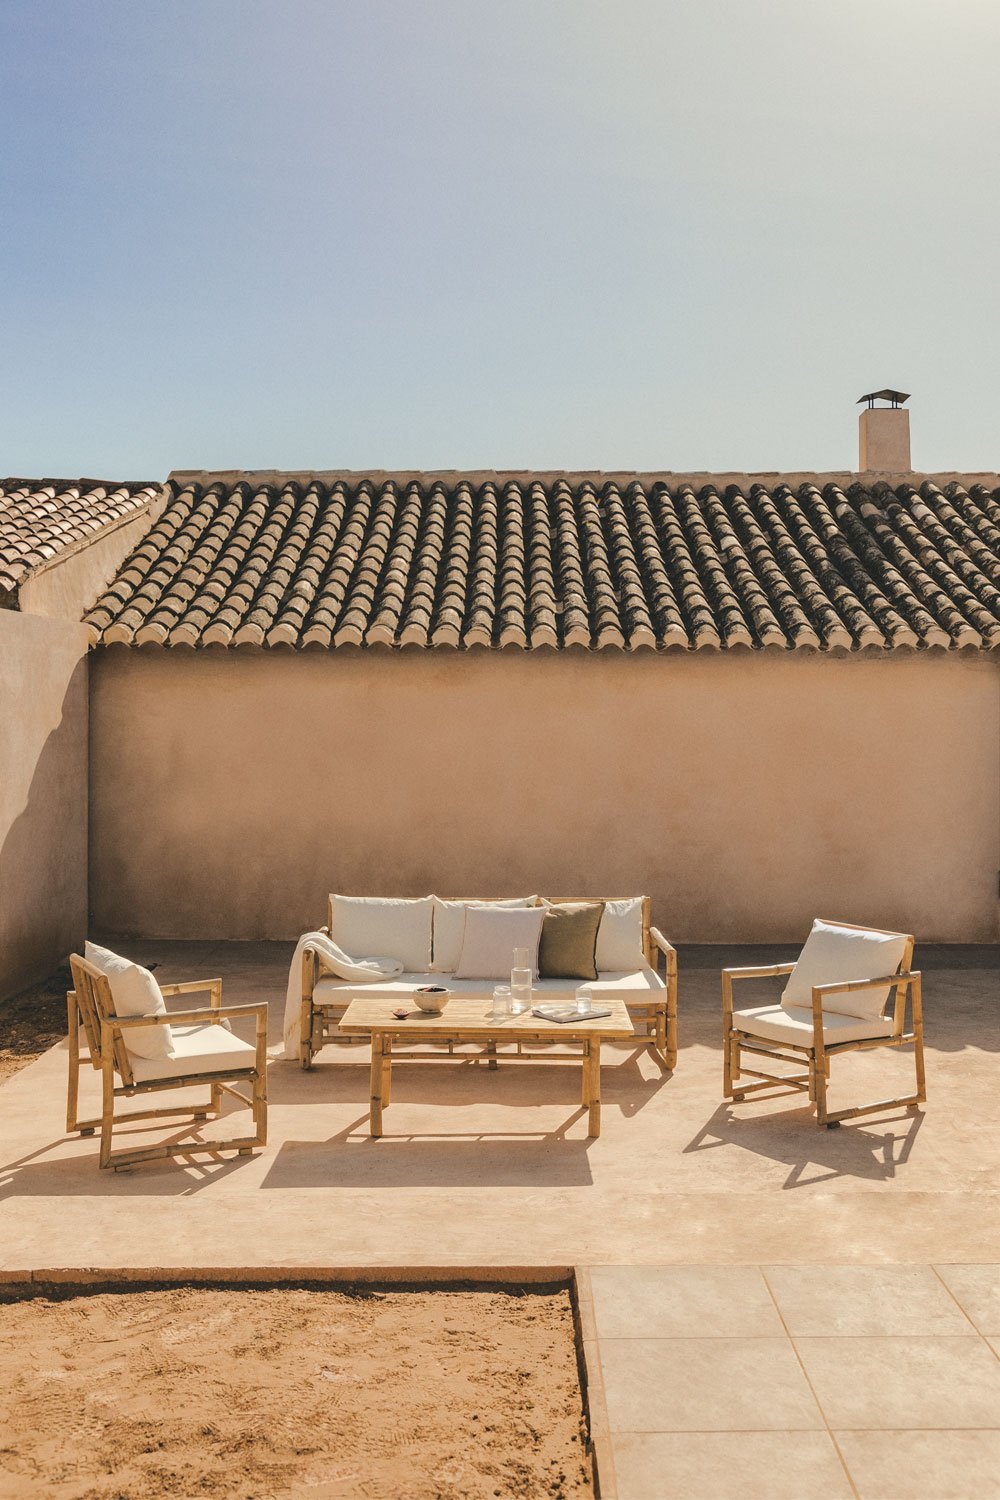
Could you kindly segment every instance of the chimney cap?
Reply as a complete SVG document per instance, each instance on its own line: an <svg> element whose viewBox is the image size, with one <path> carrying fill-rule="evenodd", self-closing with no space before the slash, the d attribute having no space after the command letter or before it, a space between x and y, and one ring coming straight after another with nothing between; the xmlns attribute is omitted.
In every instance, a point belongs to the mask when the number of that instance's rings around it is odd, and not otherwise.
<svg viewBox="0 0 1000 1500"><path fill-rule="evenodd" d="M866 401L869 407L873 407L876 400L881 399L891 402L893 407L897 407L909 400L909 394L889 389L883 389L878 391L866 394L859 398L856 405Z"/></svg>

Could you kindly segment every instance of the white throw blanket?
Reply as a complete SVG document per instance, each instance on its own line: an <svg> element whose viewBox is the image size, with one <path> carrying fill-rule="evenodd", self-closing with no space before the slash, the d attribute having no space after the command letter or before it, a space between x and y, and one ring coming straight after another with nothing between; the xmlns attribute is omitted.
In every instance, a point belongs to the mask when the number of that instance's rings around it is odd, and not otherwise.
<svg viewBox="0 0 1000 1500"><path fill-rule="evenodd" d="M356 960L345 954L327 934L317 931L304 933L298 941L291 963L286 994L284 1021L284 1060L298 1061L300 1044L303 952L306 947L313 949L319 957L321 971L358 984L371 983L396 977L403 972L403 964L399 960L382 957L374 957Z"/></svg>

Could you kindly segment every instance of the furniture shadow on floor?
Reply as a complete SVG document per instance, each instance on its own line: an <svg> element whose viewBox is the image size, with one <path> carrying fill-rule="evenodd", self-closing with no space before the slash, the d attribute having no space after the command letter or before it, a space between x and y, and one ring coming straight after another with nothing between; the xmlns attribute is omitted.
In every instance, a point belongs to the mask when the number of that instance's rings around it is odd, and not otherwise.
<svg viewBox="0 0 1000 1500"><path fill-rule="evenodd" d="M924 1117L920 1110L888 1111L884 1117L866 1119L863 1123L846 1123L833 1131L817 1130L812 1113L805 1107L751 1114L758 1106L721 1104L684 1149L685 1155L731 1147L741 1149L789 1167L783 1190L846 1179L886 1182L894 1178L911 1157ZM796 1098L790 1090L786 1096L775 1096L774 1103L781 1097Z"/></svg>
<svg viewBox="0 0 1000 1500"><path fill-rule="evenodd" d="M192 1148L193 1155L180 1153L172 1158L151 1161L110 1171L99 1169L96 1148L89 1140L87 1154L56 1155L68 1142L63 1136L36 1151L15 1160L0 1162L0 1200L37 1197L90 1197L99 1198L140 1197L190 1197L240 1171L250 1168L263 1148L250 1157L233 1156L231 1149L214 1155L204 1140ZM165 1134L161 1123L149 1122L147 1130L136 1127L134 1144L159 1143L165 1140L182 1142L187 1131Z"/></svg>
<svg viewBox="0 0 1000 1500"><path fill-rule="evenodd" d="M445 1135L431 1130L388 1130L379 1140L369 1138L367 1114L328 1141L285 1141L270 1160L261 1188L277 1190L327 1189L331 1187L364 1189L421 1188L556 1188L591 1187L593 1182L588 1153L594 1142L583 1137L568 1137L564 1131L584 1123L587 1111L578 1108L564 1126L536 1137L517 1132L472 1131Z"/></svg>

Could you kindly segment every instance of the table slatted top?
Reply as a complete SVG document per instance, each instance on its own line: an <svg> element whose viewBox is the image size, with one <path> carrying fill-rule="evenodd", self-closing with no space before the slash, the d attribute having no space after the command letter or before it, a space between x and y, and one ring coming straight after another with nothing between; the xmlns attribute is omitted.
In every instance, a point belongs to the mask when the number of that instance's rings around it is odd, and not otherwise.
<svg viewBox="0 0 1000 1500"><path fill-rule="evenodd" d="M568 1040L592 1037L628 1039L635 1033L624 1002L617 998L595 997L595 1006L610 1010L610 1016L588 1019L584 1015L568 1023L551 1022L536 1016L529 1011L500 1020L492 1016L492 996L452 995L439 1015L421 1012L412 1000L354 996L340 1022L340 1030L348 1034L391 1033L403 1038L408 1035L429 1034L444 1038L460 1034L474 1037L517 1040L543 1035L547 1040L562 1036ZM568 990L565 995L548 993L538 996L538 1003L569 1006L575 1003L575 994ZM408 1018L402 1021L391 1013L398 1006L407 1008Z"/></svg>

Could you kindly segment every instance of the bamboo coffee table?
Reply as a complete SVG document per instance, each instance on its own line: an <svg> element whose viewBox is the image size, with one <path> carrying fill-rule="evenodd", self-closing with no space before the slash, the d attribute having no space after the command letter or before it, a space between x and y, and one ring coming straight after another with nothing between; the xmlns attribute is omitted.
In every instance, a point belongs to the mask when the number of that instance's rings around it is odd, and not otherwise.
<svg viewBox="0 0 1000 1500"><path fill-rule="evenodd" d="M588 1137L600 1135L600 1048L602 1039L630 1039L635 1033L624 1001L595 997L595 1004L612 1012L608 1017L575 1020L564 1024L546 1021L527 1012L500 1020L492 1016L492 995L451 997L441 1014L433 1015L419 1011L412 1000L354 996L341 1019L339 1029L346 1034L371 1036L370 1134L374 1138L382 1135L382 1115L390 1100L393 1044L484 1042L490 1068L497 1067L496 1044L564 1041L582 1044L582 1103L589 1108ZM396 1054L398 1060L452 1061L436 1053L406 1051ZM518 1052L503 1058L511 1062L552 1061L548 1055ZM562 995L545 994L543 1003L565 1005L575 1003L573 992ZM409 1018L401 1021L391 1013L406 1004Z"/></svg>

